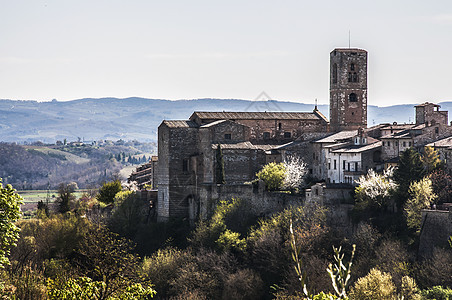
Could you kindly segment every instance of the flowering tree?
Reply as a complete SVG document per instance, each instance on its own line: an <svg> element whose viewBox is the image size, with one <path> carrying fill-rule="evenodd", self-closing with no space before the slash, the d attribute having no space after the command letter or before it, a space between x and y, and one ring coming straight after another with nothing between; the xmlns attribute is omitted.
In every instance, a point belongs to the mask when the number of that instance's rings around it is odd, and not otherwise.
<svg viewBox="0 0 452 300"><path fill-rule="evenodd" d="M407 224L409 228L416 229L419 233L421 222L421 210L424 209L429 208L430 206L437 197L433 192L432 183L429 178L425 177L419 181L412 183L409 188L410 197L405 204L404 209L406 216Z"/></svg>
<svg viewBox="0 0 452 300"><path fill-rule="evenodd" d="M360 177L356 182L359 186L355 189L357 205L363 208L370 208L372 207L380 209L385 207L388 203L388 200L392 192L396 189L397 185L392 179L393 172L393 168L388 168L381 174L377 174L374 170L370 169L367 174Z"/></svg>
<svg viewBox="0 0 452 300"><path fill-rule="evenodd" d="M287 156L283 163L286 171L285 176L283 183L283 188L294 189L299 188L303 182L305 176L307 172L307 165L299 156L295 155Z"/></svg>

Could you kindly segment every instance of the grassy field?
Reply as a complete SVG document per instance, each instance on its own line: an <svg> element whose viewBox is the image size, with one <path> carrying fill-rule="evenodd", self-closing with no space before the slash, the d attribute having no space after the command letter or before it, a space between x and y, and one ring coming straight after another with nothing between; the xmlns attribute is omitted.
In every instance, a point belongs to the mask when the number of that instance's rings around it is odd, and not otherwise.
<svg viewBox="0 0 452 300"><path fill-rule="evenodd" d="M36 203L42 200L43 201L45 202L47 197L47 190L20 190L22 191L18 191L18 194L22 196L24 199L24 203ZM49 198L50 196L49 202L54 202L54 201L58 196L57 190L50 190L49 193ZM81 195L86 191L84 190L77 190L74 194L77 198L81 197Z"/></svg>

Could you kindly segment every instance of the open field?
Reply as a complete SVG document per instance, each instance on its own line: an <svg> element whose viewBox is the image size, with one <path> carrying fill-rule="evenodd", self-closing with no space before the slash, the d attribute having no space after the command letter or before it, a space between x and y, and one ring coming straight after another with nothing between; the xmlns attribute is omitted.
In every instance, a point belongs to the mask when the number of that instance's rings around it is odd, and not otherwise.
<svg viewBox="0 0 452 300"><path fill-rule="evenodd" d="M47 195L49 195L49 202L54 202L57 197L58 197L58 193L57 190L49 190L49 194L47 190L21 190L17 192L20 195L24 198L24 203L36 203L42 200L42 201L46 202ZM78 198L87 190L80 189L75 192L74 195Z"/></svg>

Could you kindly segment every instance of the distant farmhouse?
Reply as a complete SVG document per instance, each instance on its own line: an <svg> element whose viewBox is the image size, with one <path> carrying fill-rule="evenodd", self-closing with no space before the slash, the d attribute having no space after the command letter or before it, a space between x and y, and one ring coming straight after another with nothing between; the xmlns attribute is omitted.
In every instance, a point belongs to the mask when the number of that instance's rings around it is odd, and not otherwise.
<svg viewBox="0 0 452 300"><path fill-rule="evenodd" d="M268 111L222 112L194 112L188 120L164 120L158 128L158 164L153 164L152 186L158 186L157 219L163 221L173 217L181 217L193 220L207 217L212 211L218 200L238 197L250 199L255 212L261 214L270 213L293 201L302 203L300 197L267 194L263 188L248 183L256 178L256 173L268 162L280 162L290 155L298 155L308 164L308 176L320 183L306 190L306 201L315 201L325 203L343 203L353 188L356 180L370 169L379 171L388 166L397 164L399 153L410 147L421 148L428 144L440 150L450 172L452 164L452 130L448 123L448 112L440 111L438 105L427 102L416 106L416 124L382 124L367 128L367 50L342 48L330 52L330 121L315 108L312 112L272 112ZM224 162L225 182L221 182L216 171L220 148ZM140 175L143 170L137 170L136 175Z"/></svg>

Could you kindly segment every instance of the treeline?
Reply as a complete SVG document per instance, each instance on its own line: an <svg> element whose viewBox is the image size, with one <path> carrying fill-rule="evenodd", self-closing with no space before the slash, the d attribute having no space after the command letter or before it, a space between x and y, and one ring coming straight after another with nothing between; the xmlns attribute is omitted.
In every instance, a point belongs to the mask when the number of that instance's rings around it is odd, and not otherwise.
<svg viewBox="0 0 452 300"><path fill-rule="evenodd" d="M140 150L130 146L109 144L100 146L87 144L77 145L72 145L50 146L38 148L32 148L11 143L0 143L0 177L4 179L4 183L11 184L16 188L21 190L26 189L46 189L50 186L51 189L56 189L61 182L76 182L80 188L88 188L94 186L98 186L103 182L112 178L114 174L118 174L123 165L129 162L113 158L126 153L140 154ZM67 157L64 153L74 154L78 157ZM137 160L132 163L142 163L143 157ZM49 151L42 151L42 149L49 149Z"/></svg>

